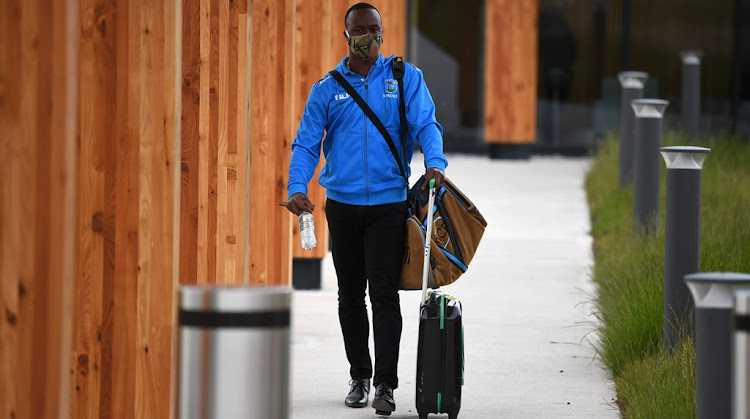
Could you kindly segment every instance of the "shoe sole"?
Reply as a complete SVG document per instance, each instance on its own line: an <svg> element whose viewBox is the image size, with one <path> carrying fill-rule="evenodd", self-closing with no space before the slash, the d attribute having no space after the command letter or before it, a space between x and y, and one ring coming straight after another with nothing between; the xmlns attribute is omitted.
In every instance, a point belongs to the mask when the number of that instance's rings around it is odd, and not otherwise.
<svg viewBox="0 0 750 419"><path fill-rule="evenodd" d="M376 415L383 416L390 416L391 414L391 412L390 411L386 411L376 410L375 413Z"/></svg>
<svg viewBox="0 0 750 419"><path fill-rule="evenodd" d="M352 408L362 408L367 407L368 403L366 402L362 403L345 403L346 406Z"/></svg>
<svg viewBox="0 0 750 419"><path fill-rule="evenodd" d="M377 399L379 400L373 400L372 407L376 410L376 414L386 415L390 415L395 410L395 406L391 405L384 400Z"/></svg>

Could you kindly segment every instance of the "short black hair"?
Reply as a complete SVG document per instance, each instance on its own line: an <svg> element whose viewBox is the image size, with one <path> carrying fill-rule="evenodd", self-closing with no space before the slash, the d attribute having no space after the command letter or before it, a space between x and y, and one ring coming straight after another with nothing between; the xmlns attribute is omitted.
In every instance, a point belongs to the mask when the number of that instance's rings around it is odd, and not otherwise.
<svg viewBox="0 0 750 419"><path fill-rule="evenodd" d="M348 18L351 13L356 10L362 10L371 9L376 11L380 17L382 23L382 16L378 10L372 5L368 3L362 2L355 4L349 8L345 14L344 21L345 26L347 26L347 24Z"/></svg>

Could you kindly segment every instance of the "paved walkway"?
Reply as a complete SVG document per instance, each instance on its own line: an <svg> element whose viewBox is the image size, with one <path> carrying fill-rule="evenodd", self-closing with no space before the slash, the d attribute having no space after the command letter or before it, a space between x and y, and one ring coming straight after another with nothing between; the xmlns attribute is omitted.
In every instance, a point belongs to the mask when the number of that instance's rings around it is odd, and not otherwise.
<svg viewBox="0 0 750 419"><path fill-rule="evenodd" d="M488 221L488 228L470 268L458 282L443 289L463 302L466 349L466 374L460 418L538 418L559 416L587 418L620 417L614 402L614 387L592 346L597 336L591 301L596 291L590 278L592 261L589 217L583 184L590 160L553 157L536 157L528 161L492 161L487 158L449 155L448 175L475 203ZM292 359L292 418L375 418L373 408L353 409L344 407L343 399L348 389L348 370L336 310L336 280L330 255L324 261L322 291L296 291L294 301ZM401 302L404 321L399 370L401 384L395 393L397 408L391 418L417 418L414 402L414 386L419 292L401 292ZM412 172L420 173L421 155L416 155Z"/></svg>

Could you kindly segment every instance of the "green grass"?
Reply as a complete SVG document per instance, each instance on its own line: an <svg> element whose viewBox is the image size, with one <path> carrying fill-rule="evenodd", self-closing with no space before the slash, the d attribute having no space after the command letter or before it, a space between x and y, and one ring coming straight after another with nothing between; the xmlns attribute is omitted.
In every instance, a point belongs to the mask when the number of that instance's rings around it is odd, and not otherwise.
<svg viewBox="0 0 750 419"><path fill-rule="evenodd" d="M693 417L695 410L694 348L690 339L671 356L662 350L662 331L665 169L662 170L659 228L653 234L634 237L632 221L632 188L618 188L618 144L615 136L609 136L598 151L585 182L591 211L595 261L594 278L598 285L597 307L602 324L599 352L614 378L623 415L634 418ZM750 142L727 138L703 138L700 145L712 148L704 166L702 185L701 236L701 271L750 272ZM672 133L665 133L664 145L685 145L688 141Z"/></svg>

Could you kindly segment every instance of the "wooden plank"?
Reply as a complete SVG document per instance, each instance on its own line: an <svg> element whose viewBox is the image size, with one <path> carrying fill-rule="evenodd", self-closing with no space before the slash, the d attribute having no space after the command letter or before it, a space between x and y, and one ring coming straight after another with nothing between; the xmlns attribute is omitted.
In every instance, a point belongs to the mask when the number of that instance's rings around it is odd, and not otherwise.
<svg viewBox="0 0 750 419"><path fill-rule="evenodd" d="M247 269L249 255L247 251L249 244L249 174L248 170L249 148L249 97L248 90L250 73L248 64L250 43L249 38L249 20L247 2L243 1L239 3L238 32L238 88L237 103L238 114L237 119L238 145L237 168L237 196L238 204L236 208L237 231L238 235L236 241L237 259L235 284L247 284L249 273Z"/></svg>
<svg viewBox="0 0 750 419"><path fill-rule="evenodd" d="M18 351L18 327L19 271L22 252L19 246L21 235L20 215L22 200L18 199L21 183L17 173L22 151L18 149L25 145L21 142L11 142L10 138L20 138L21 127L20 110L21 97L20 90L3 88L0 92L0 131L4 133L0 138L0 199L4 204L0 206L0 303L5 314L0 321L0 394L0 412L6 416L17 410L18 391L16 377L16 370ZM13 57L20 57L21 43L20 2L16 0L0 2L0 61L8 65L0 66L0 86L20 85L22 78L21 60Z"/></svg>
<svg viewBox="0 0 750 419"><path fill-rule="evenodd" d="M183 15L182 34L182 114L181 137L181 195L180 252L180 282L184 284L197 284L198 246L198 192L200 141L199 125L200 121L201 74L200 40L201 36L201 4L206 1L182 0Z"/></svg>
<svg viewBox="0 0 750 419"><path fill-rule="evenodd" d="M138 39L140 14L138 5L132 1L125 4L118 2L116 14L118 35L116 41L117 56L114 70L119 74L127 74L128 83L118 78L116 97L117 117L114 122L117 135L114 151L117 156L115 168L114 193L116 205L115 234L115 262L113 284L113 316L111 406L103 406L101 414L108 416L135 417L135 383L137 327L137 312L133 309L138 303L137 299L138 255L138 196L139 192L138 171L138 158L139 138L138 125L141 71L138 65L139 44Z"/></svg>
<svg viewBox="0 0 750 419"><path fill-rule="evenodd" d="M208 211L206 220L208 233L206 257L207 275L206 282L211 283L217 283L217 234L218 230L217 205L219 142L219 120L220 70L219 66L220 52L220 5L223 0L211 0L210 6L209 61L209 71L208 75L209 85L208 104L209 108L208 129L208 143L207 176L208 195L207 199Z"/></svg>
<svg viewBox="0 0 750 419"><path fill-rule="evenodd" d="M114 104L111 99L114 92L115 73L107 70L114 60L114 46L112 24L108 34L106 27L111 21L113 11L106 2L98 0L80 1L80 34L79 75L80 79L79 104L81 108L79 126L80 135L78 180L77 247L78 254L76 268L75 325L74 346L71 359L74 369L72 377L72 417L94 417L100 406L103 372L102 354L103 304L105 233L104 227L106 167L105 162L106 154L104 138L110 138L112 134L110 120L98 117L88 110L99 109L106 115L114 115Z"/></svg>
<svg viewBox="0 0 750 419"><path fill-rule="evenodd" d="M229 234L227 227L230 217L227 201L229 192L227 186L228 153L230 114L230 99L229 92L232 87L230 83L229 19L229 0L219 0L219 7L218 34L219 36L218 61L210 64L218 66L218 132L217 179L216 198L217 202L216 213L216 262L216 283L222 284L227 282L227 270L226 261L228 257L229 246L225 239Z"/></svg>
<svg viewBox="0 0 750 419"><path fill-rule="evenodd" d="M72 313L75 188L75 105L77 86L75 71L78 43L75 34L77 3L73 1L27 3L12 1L1 4L0 57L5 64L0 72L0 106L0 199L3 203L0 209L0 299L4 313L0 325L0 410L4 417L60 418L68 408L68 380Z"/></svg>
<svg viewBox="0 0 750 419"><path fill-rule="evenodd" d="M25 215L22 219L34 219L34 224L20 233L29 238L20 242L21 260L26 266L16 274L19 279L19 289L23 286L25 297L19 299L17 310L19 349L16 363L23 368L31 369L32 373L23 374L17 381L19 396L33 397L34 374L32 361L34 354L33 332L35 327L34 305L42 306L37 293L44 290L36 290L34 266L36 261L35 248L35 229L44 226L38 226L37 190L39 174L36 170L36 160L30 160L25 164L18 164L19 173L28 187L28 197L23 198L19 214ZM26 160L26 156L41 156L37 153L38 129L45 122L43 116L38 114L40 110L38 102L41 90L45 87L39 85L39 55L32 52L36 49L32 43L40 36L38 27L44 22L40 22L41 4L29 4L21 14L21 23L23 30L21 34L22 44L22 69L24 76L20 85L24 94L20 103L21 115L30 115L31 122L21 125L21 138L26 138L30 140L17 157ZM29 405L25 403L17 405L17 413L21 417L36 417L39 413L34 407L39 405L34 397Z"/></svg>
<svg viewBox="0 0 750 419"><path fill-rule="evenodd" d="M226 159L228 188L227 203L228 208L227 215L227 232L223 235L227 256L226 267L227 271L226 284L240 284L242 280L242 252L238 249L241 244L241 231L240 214L244 213L238 196L242 196L242 192L239 188L243 185L238 182L238 160L244 156L239 151L239 90L240 59L238 50L239 44L239 12L240 6L236 0L230 0L229 4L228 41L229 90L228 101L229 111L228 118L227 161Z"/></svg>
<svg viewBox="0 0 750 419"><path fill-rule="evenodd" d="M177 218L177 157L179 98L178 72L180 59L177 54L182 39L176 32L179 20L177 0L169 0L152 4L147 0L141 0L140 45L141 86L139 170L140 189L139 202L138 328L136 377L136 418L169 418L171 411L172 364L175 290L178 280L175 264L177 255L175 225Z"/></svg>
<svg viewBox="0 0 750 419"><path fill-rule="evenodd" d="M537 28L538 1L518 2L510 0L489 0L486 4L486 18L492 25L486 24L485 38L494 41L485 43L485 84L484 117L485 141L489 143L504 143L527 144L535 142L535 130L536 112L535 108L536 84Z"/></svg>
<svg viewBox="0 0 750 419"><path fill-rule="evenodd" d="M76 175L78 162L76 157L78 81L77 70L80 44L77 36L79 24L78 13L79 5L77 0L52 1L53 22L51 34L53 55L52 82L52 96L48 104L52 111L52 122L47 128L50 140L50 153L52 157L50 184L51 195L47 201L62 203L57 209L51 211L49 242L51 259L49 269L44 273L50 295L46 303L48 316L45 322L49 327L50 333L39 343L45 345L50 362L47 368L45 394L51 399L44 417L64 417L70 414L70 387L69 373L71 369L70 354L73 339L76 251L75 231L76 208Z"/></svg>
<svg viewBox="0 0 750 419"><path fill-rule="evenodd" d="M208 255L211 251L208 244L209 232L208 220L209 216L209 148L210 108L208 99L210 94L210 82L211 56L210 52L211 38L211 8L212 0L200 0L200 77L201 81L200 90L199 117L198 123L199 127L198 169L195 173L198 178L198 213L197 264L196 283L203 284L208 283L209 274Z"/></svg>
<svg viewBox="0 0 750 419"><path fill-rule="evenodd" d="M280 84L282 85L283 99L277 104L279 117L278 137L282 139L276 142L276 150L277 154L275 172L276 176L274 194L274 201L270 203L272 207L275 202L282 202L286 200L289 162L291 155L291 144L293 140L296 126L291 110L295 109L296 98L294 93L295 81L297 76L295 71L289 71L294 65L296 48L289 48L289 45L295 45L296 19L295 7L298 0L285 0L284 5L284 12L278 14L279 35L277 51L280 57L277 69ZM276 261L278 271L274 284L291 286L292 280L292 216L285 210L276 206L274 213L274 219L279 228L279 244ZM321 11L325 12L325 1L321 6Z"/></svg>
<svg viewBox="0 0 750 419"><path fill-rule="evenodd" d="M28 142L15 142L10 139L20 138L24 119L20 119L21 89L0 88L0 131L4 133L0 138L0 199L3 203L0 207L0 303L5 314L0 321L0 411L5 417L18 410L19 391L16 376L16 369L20 347L18 318L19 312L19 286L22 279L21 275L23 267L23 250L18 246L22 241L22 223L20 223L24 201L21 192L23 182L19 172ZM23 85L23 71L20 58L23 46L21 32L21 8L20 1L13 0L0 3L0 61L8 65L0 66L0 86Z"/></svg>
<svg viewBox="0 0 750 419"><path fill-rule="evenodd" d="M269 68L275 68L277 57L275 53L276 21L270 14L277 13L270 0L260 0L252 2L252 74L251 85L256 87L251 90L251 130L250 193L250 283L254 285L265 285L272 282L271 259L276 240L275 234L271 232L273 225L267 221L273 218L268 202L273 199L273 150L270 143L275 136L276 101L278 97L276 93L277 86Z"/></svg>

